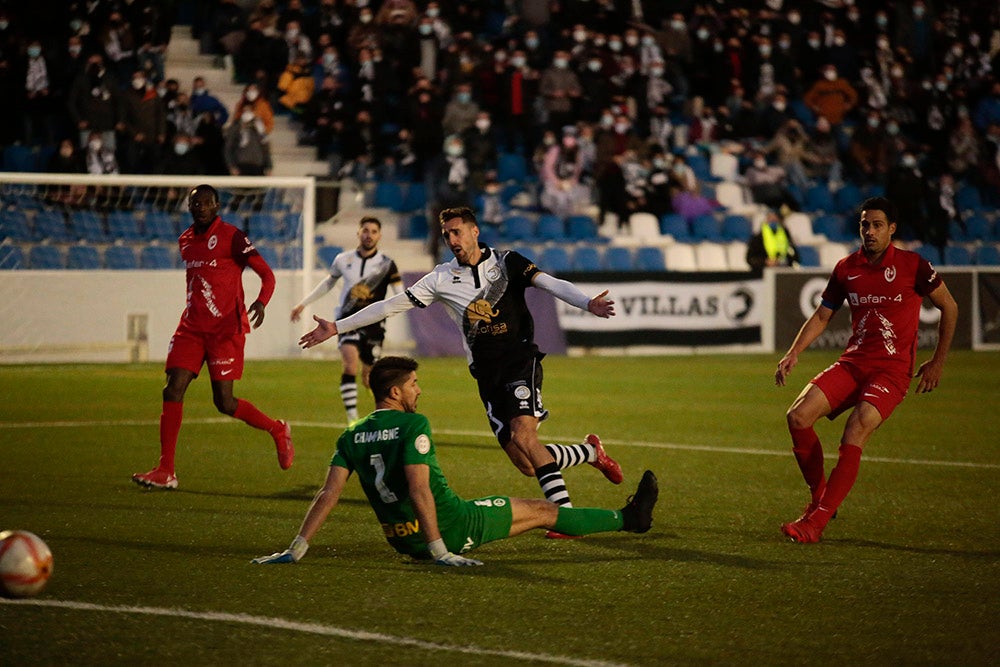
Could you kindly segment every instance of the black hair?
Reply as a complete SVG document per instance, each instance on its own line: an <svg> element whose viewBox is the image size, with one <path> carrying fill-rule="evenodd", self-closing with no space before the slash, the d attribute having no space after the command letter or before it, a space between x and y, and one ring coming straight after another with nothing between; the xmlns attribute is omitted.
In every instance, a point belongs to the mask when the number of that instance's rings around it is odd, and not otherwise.
<svg viewBox="0 0 1000 667"><path fill-rule="evenodd" d="M369 377L369 384L376 403L388 397L392 387L402 385L408 378L411 373L416 371L418 367L418 362L410 357L389 356L381 358L373 364Z"/></svg>
<svg viewBox="0 0 1000 667"><path fill-rule="evenodd" d="M474 212L470 207L464 206L459 207L447 208L439 213L439 223L442 225L447 221L456 217L461 218L463 222L469 223L478 227L478 222Z"/></svg>
<svg viewBox="0 0 1000 667"><path fill-rule="evenodd" d="M865 200L861 205L860 211L871 210L878 210L884 213L889 223L898 223L898 210L895 204L885 197L872 197Z"/></svg>
<svg viewBox="0 0 1000 667"><path fill-rule="evenodd" d="M382 224L379 218L372 216L365 216L360 219L359 223L359 227L367 223L372 223L376 225L380 229L382 228Z"/></svg>
<svg viewBox="0 0 1000 667"><path fill-rule="evenodd" d="M194 186L189 193L189 197L193 195L197 191L206 191L211 192L216 202L219 202L219 195L215 188L209 185L205 184Z"/></svg>

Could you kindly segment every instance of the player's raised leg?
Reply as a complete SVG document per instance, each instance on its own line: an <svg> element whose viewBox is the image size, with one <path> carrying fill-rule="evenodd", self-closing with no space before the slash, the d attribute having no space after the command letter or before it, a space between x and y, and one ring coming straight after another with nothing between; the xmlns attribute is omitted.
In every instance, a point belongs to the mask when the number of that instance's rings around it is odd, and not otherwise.
<svg viewBox="0 0 1000 667"><path fill-rule="evenodd" d="M623 480L623 473L620 465L606 453L599 436L591 433L586 436L582 443L570 445L548 444L545 447L553 457L560 469L587 463L601 471L608 480L615 484L620 484Z"/></svg>

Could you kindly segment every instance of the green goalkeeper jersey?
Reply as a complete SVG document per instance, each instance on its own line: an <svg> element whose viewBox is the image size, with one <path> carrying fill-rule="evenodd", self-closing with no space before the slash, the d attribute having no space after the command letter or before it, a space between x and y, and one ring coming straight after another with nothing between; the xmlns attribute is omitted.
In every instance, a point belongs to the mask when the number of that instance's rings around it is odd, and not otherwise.
<svg viewBox="0 0 1000 667"><path fill-rule="evenodd" d="M439 527L442 531L463 516L464 501L451 490L437 462L428 419L421 414L385 409L379 409L349 427L340 437L331 463L356 473L369 502L380 522L388 542L398 552L415 556L426 556L427 545L411 501L404 466L411 464L427 464L430 470L429 483L436 507Z"/></svg>

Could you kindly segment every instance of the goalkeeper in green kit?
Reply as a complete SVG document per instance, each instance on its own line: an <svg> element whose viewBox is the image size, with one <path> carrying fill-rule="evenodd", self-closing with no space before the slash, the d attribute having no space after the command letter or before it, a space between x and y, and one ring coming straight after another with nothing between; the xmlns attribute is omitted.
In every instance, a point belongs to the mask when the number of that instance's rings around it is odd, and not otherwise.
<svg viewBox="0 0 1000 667"><path fill-rule="evenodd" d="M648 532L658 493L656 476L646 470L634 495L621 510L562 507L546 500L490 496L466 501L454 494L437 463L428 418L415 412L421 392L416 373L418 362L406 357L383 357L371 368L370 385L376 404L375 411L346 430L339 439L324 486L316 494L297 535L286 551L255 559L254 563L295 563L305 555L310 541L338 502L348 477L355 471L389 543L398 552L419 559L431 559L442 566L479 566L482 562L460 555L491 541L511 537L536 528L552 529L570 536L612 531Z"/></svg>

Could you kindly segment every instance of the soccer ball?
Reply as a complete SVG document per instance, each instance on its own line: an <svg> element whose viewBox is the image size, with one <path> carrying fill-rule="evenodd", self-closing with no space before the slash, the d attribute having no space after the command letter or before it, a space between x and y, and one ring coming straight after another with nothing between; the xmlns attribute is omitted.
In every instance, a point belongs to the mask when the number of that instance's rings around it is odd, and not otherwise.
<svg viewBox="0 0 1000 667"><path fill-rule="evenodd" d="M53 567L53 559L50 549L39 537L28 531L10 530L0 532L0 594L6 597L29 597L37 594L43 589L51 575Z"/></svg>

